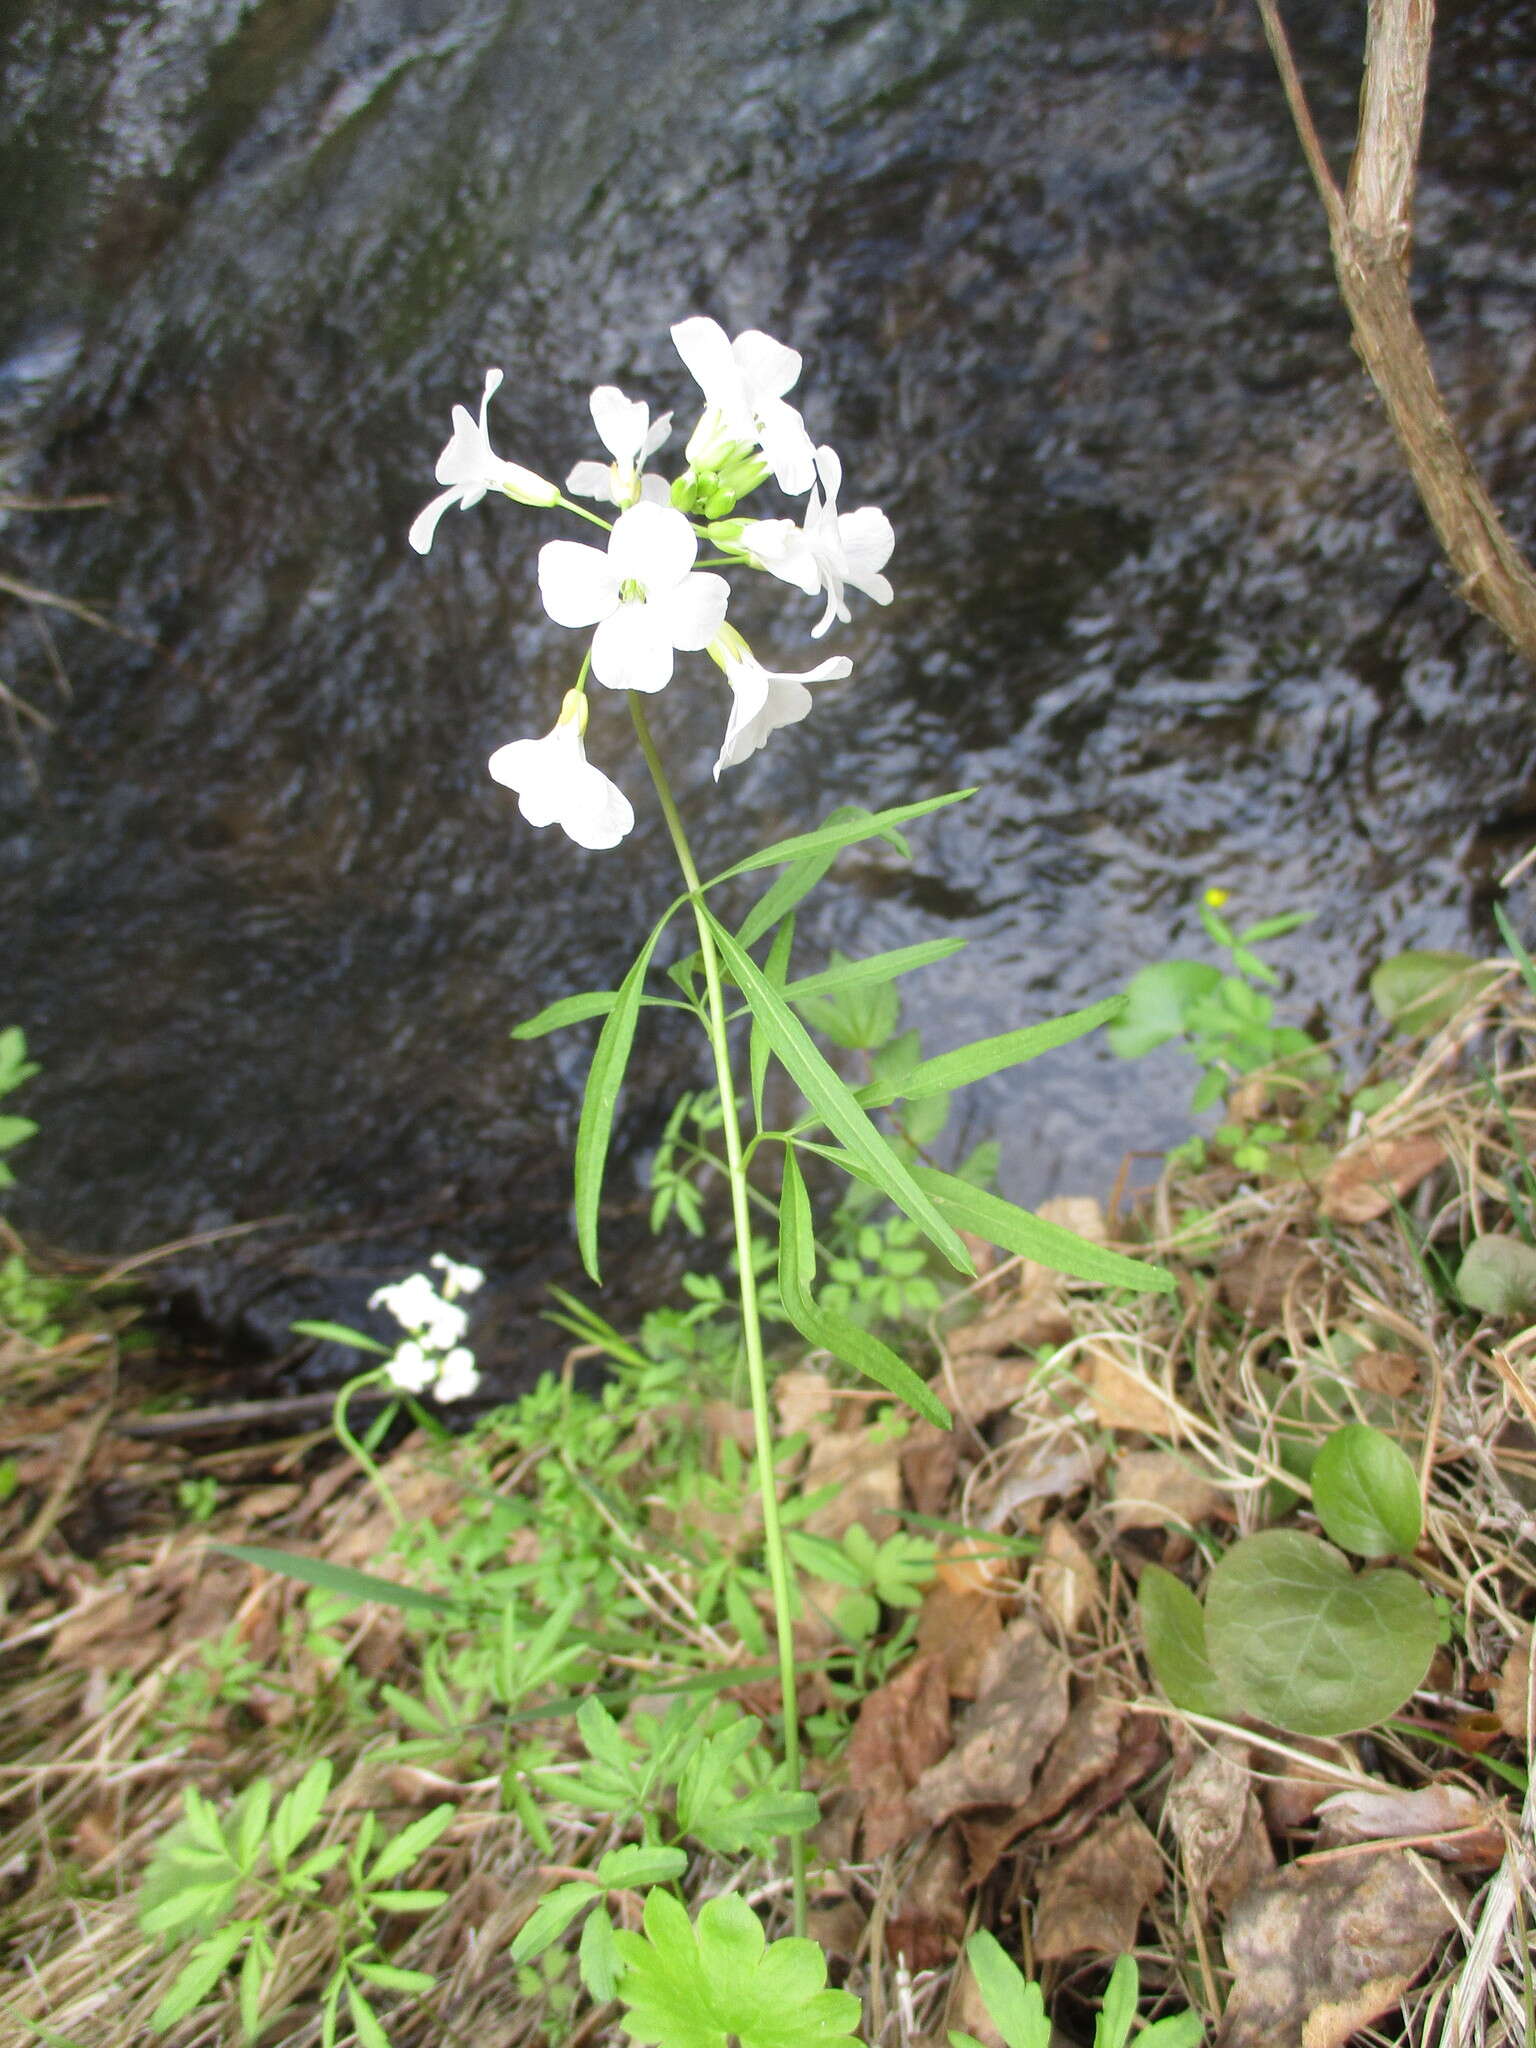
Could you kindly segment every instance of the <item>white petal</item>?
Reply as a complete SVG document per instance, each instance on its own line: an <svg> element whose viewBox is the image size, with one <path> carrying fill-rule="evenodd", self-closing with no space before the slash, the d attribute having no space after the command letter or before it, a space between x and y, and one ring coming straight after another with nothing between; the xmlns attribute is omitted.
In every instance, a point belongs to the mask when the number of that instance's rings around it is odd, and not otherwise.
<svg viewBox="0 0 1536 2048"><path fill-rule="evenodd" d="M703 391L709 404L728 411L740 410L743 401L740 373L728 338L717 322L707 317L697 316L672 326L671 335L682 361Z"/></svg>
<svg viewBox="0 0 1536 2048"><path fill-rule="evenodd" d="M814 596L821 590L821 579L816 559L799 527L791 519L747 522L740 536L740 544L764 570Z"/></svg>
<svg viewBox="0 0 1536 2048"><path fill-rule="evenodd" d="M642 502L624 511L614 525L608 547L608 561L614 574L621 580L636 580L648 593L669 590L689 575L698 550L697 536L685 516L675 509Z"/></svg>
<svg viewBox="0 0 1536 2048"><path fill-rule="evenodd" d="M422 556L429 552L439 520L448 507L459 502L463 487L455 486L444 492L423 509L412 524L408 536L409 545Z"/></svg>
<svg viewBox="0 0 1536 2048"><path fill-rule="evenodd" d="M608 503L616 503L612 466L585 459L573 467L566 481L566 490L570 494Z"/></svg>
<svg viewBox="0 0 1536 2048"><path fill-rule="evenodd" d="M670 411L661 415L649 428L642 443L638 462L642 465L658 451L670 435L673 415Z"/></svg>
<svg viewBox="0 0 1536 2048"><path fill-rule="evenodd" d="M629 400L618 387L600 386L592 392L590 402L591 413L598 436L621 468L632 469L639 466L648 423L648 409L643 402Z"/></svg>
<svg viewBox="0 0 1536 2048"><path fill-rule="evenodd" d="M761 445L779 486L793 496L809 490L816 477L816 456L809 434L799 413L783 401L775 398L765 401L758 409Z"/></svg>
<svg viewBox="0 0 1536 2048"><path fill-rule="evenodd" d="M519 740L497 750L488 763L492 777L519 792L519 809L528 823L542 827L557 822L576 843L595 850L613 846L633 827L633 812L623 794L607 777L586 761L583 744L573 725L559 725L541 740Z"/></svg>
<svg viewBox="0 0 1536 2048"><path fill-rule="evenodd" d="M844 679L852 673L853 662L846 656L826 658L812 670L793 675L770 671L773 680L784 682L798 681L804 683Z"/></svg>
<svg viewBox="0 0 1536 2048"><path fill-rule="evenodd" d="M822 444L815 449L815 463L817 479L827 506L834 511L842 481L843 471L840 459L830 445Z"/></svg>
<svg viewBox="0 0 1536 2048"><path fill-rule="evenodd" d="M736 338L732 346L732 354L746 381L753 401L759 404L765 399L780 399L797 382L802 366L802 356L796 351L759 330L747 330Z"/></svg>
<svg viewBox="0 0 1536 2048"><path fill-rule="evenodd" d="M644 602L626 602L599 625L592 642L592 673L607 687L653 693L665 687L674 670L674 644L667 633L665 618L652 606Z"/></svg>
<svg viewBox="0 0 1536 2048"><path fill-rule="evenodd" d="M588 850L605 850L618 844L632 830L634 823L633 809L621 790L599 770L589 764L584 764L580 783L572 785L568 805L559 822L570 838Z"/></svg>
<svg viewBox="0 0 1536 2048"><path fill-rule="evenodd" d="M738 765L764 746L773 731L802 720L813 707L811 694L798 679L770 675L754 663L733 668L728 677L732 685L733 703L725 737L714 771L717 782L723 767Z"/></svg>
<svg viewBox="0 0 1536 2048"><path fill-rule="evenodd" d="M862 507L852 513L839 515L837 525L844 561L844 579L882 604L891 602L891 585L881 573L894 548L894 533L889 520L878 507Z"/></svg>
<svg viewBox="0 0 1536 2048"><path fill-rule="evenodd" d="M619 603L619 580L606 554L586 544L561 540L544 544L539 551L538 574L541 596L550 618L563 626L578 628L592 625L607 617Z"/></svg>
<svg viewBox="0 0 1536 2048"><path fill-rule="evenodd" d="M641 502L665 506L671 506L671 488L663 478L648 474L641 478Z"/></svg>
<svg viewBox="0 0 1536 2048"><path fill-rule="evenodd" d="M676 589L663 593L649 603L646 610L655 613L673 648L697 652L708 646L724 621L731 589L724 578L710 572L694 572Z"/></svg>

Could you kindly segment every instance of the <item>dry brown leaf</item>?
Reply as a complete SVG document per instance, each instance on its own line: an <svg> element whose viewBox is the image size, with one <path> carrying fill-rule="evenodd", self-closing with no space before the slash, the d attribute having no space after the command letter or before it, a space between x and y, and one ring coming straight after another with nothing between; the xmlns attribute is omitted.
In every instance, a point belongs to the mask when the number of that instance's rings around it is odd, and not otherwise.
<svg viewBox="0 0 1536 2048"><path fill-rule="evenodd" d="M1391 2009L1431 1959L1440 1941L1454 1930L1456 1917L1444 1894L1463 1900L1461 1889L1446 1873L1433 1880L1410 1851L1389 1851L1312 1864L1294 1864L1261 1881L1236 1902L1226 1924L1223 1947L1235 1981L1217 2048L1342 2048L1355 2031Z"/></svg>
<svg viewBox="0 0 1536 2048"><path fill-rule="evenodd" d="M1086 1629L1102 1607L1102 1591L1091 1555L1070 1522L1057 1516L1045 1528L1041 1551L1030 1577L1030 1586L1043 1611L1068 1641Z"/></svg>
<svg viewBox="0 0 1536 2048"><path fill-rule="evenodd" d="M1085 1952L1117 1955L1134 1947L1140 1919L1163 1885L1164 1865L1155 1840L1134 1811L1125 1807L1048 1868L1041 1879L1035 1926L1035 1955L1054 1961Z"/></svg>
<svg viewBox="0 0 1536 2048"><path fill-rule="evenodd" d="M868 1431L829 1434L814 1442L799 1482L801 1492L808 1494L832 1485L837 1491L806 1517L804 1526L810 1533L836 1541L857 1521L878 1541L890 1533L900 1502L899 1446Z"/></svg>
<svg viewBox="0 0 1536 2048"><path fill-rule="evenodd" d="M958 1463L958 1448L953 1430L944 1430L929 1422L919 1421L912 1427L900 1448L900 1470L912 1508L919 1515L939 1517L947 1506Z"/></svg>
<svg viewBox="0 0 1536 2048"><path fill-rule="evenodd" d="M1224 1263L1218 1275L1218 1290L1224 1302L1240 1314L1262 1323L1279 1319L1291 1289L1301 1291L1320 1277L1322 1270L1314 1254L1305 1246L1286 1236L1246 1248Z"/></svg>
<svg viewBox="0 0 1536 2048"><path fill-rule="evenodd" d="M865 1856L874 1859L901 1845L924 1827L923 1816L911 1805L910 1794L925 1772L949 1750L951 1734L949 1699L943 1659L934 1655L920 1655L888 1682L864 1697L847 1751L848 1780L864 1797L863 1842Z"/></svg>
<svg viewBox="0 0 1536 2048"><path fill-rule="evenodd" d="M1385 1785L1377 1789L1351 1788L1334 1794L1320 1804L1319 1848L1371 1840L1412 1837L1414 1846L1447 1862L1487 1868L1499 1862L1513 1833L1513 1817L1504 1802L1488 1803L1466 1788L1442 1782L1411 1789Z"/></svg>
<svg viewBox="0 0 1536 2048"><path fill-rule="evenodd" d="M134 1674L147 1668L164 1654L167 1646L167 1624L175 1609L174 1596L162 1589L154 1590L126 1587L70 1617L55 1631L48 1652L48 1661L72 1668Z"/></svg>
<svg viewBox="0 0 1536 2048"><path fill-rule="evenodd" d="M1085 1361L1081 1374L1101 1428L1166 1436L1177 1431L1177 1407L1166 1398L1108 1342L1087 1347Z"/></svg>
<svg viewBox="0 0 1536 2048"><path fill-rule="evenodd" d="M1356 1382L1362 1389L1397 1399L1412 1393L1419 1381L1419 1367L1412 1355L1401 1351L1370 1350L1360 1354L1355 1358L1350 1369Z"/></svg>
<svg viewBox="0 0 1536 2048"><path fill-rule="evenodd" d="M983 1592L994 1598L996 1586L1012 1577L1015 1561L1011 1552L986 1533L977 1533L959 1538L937 1557L935 1569L937 1583L957 1591Z"/></svg>
<svg viewBox="0 0 1536 2048"><path fill-rule="evenodd" d="M958 1416L977 1426L1029 1393L1039 1375L1039 1366L1033 1357L995 1357L972 1354L954 1363L935 1389Z"/></svg>
<svg viewBox="0 0 1536 2048"><path fill-rule="evenodd" d="M911 1972L941 1968L950 1962L958 1950L966 1917L961 1891L961 1848L954 1830L946 1829L926 1846L898 1896L885 1926L884 1943L887 1956L903 1959Z"/></svg>
<svg viewBox="0 0 1536 2048"><path fill-rule="evenodd" d="M292 1483L278 1483L249 1488L233 1502L231 1520L236 1527L243 1528L287 1512L297 1507L303 1495L303 1488Z"/></svg>
<svg viewBox="0 0 1536 2048"><path fill-rule="evenodd" d="M1330 1220L1359 1223L1379 1218L1448 1157L1440 1140L1426 1134L1394 1139L1368 1139L1339 1154L1324 1174L1321 1213Z"/></svg>
<svg viewBox="0 0 1536 2048"><path fill-rule="evenodd" d="M1012 1461L996 1484L988 1516L997 1526L1032 1503L1054 1498L1064 1499L1082 1489L1093 1485L1107 1457L1103 1443L1085 1443L1068 1431L1060 1431L1047 1444L1034 1437L1021 1441Z"/></svg>
<svg viewBox="0 0 1536 2048"><path fill-rule="evenodd" d="M1072 1325L1059 1293L1054 1288L998 1303L972 1322L949 1332L945 1346L958 1374L973 1369L982 1361L994 1359L1009 1351L1033 1351L1042 1345L1064 1342L1072 1333ZM1029 1376L1038 1370L1031 1359L1028 1363Z"/></svg>
<svg viewBox="0 0 1536 2048"><path fill-rule="evenodd" d="M1308 1824L1323 1800L1340 1786L1340 1770L1356 1772L1360 1769L1358 1756L1350 1745L1326 1738L1291 1736L1288 1748L1319 1759L1317 1769L1292 1758L1268 1768L1261 1757L1258 1791L1268 1825L1275 1834L1286 1835Z"/></svg>
<svg viewBox="0 0 1536 2048"><path fill-rule="evenodd" d="M1005 1816L961 1818L960 1825L969 1860L966 1888L972 1889L985 1882L1004 1853L1019 1837L1055 1818L1089 1787L1105 1776L1119 1760L1126 1709L1122 1701L1091 1690L1073 1705L1069 1718L1044 1760L1035 1786L1026 1802Z"/></svg>
<svg viewBox="0 0 1536 2048"><path fill-rule="evenodd" d="M1236 1898L1274 1868L1275 1859L1248 1765L1246 1746L1226 1740L1202 1753L1169 1794L1166 1811L1182 1853L1195 1911L1204 1919L1211 1905L1224 1914Z"/></svg>
<svg viewBox="0 0 1536 2048"><path fill-rule="evenodd" d="M916 1639L919 1650L942 1658L949 1692L956 1698L974 1700L986 1657L1003 1630L1002 1605L995 1596L978 1588L945 1584L941 1579L926 1591L919 1613Z"/></svg>
<svg viewBox="0 0 1536 2048"><path fill-rule="evenodd" d="M812 1895L807 1902L808 1932L825 1954L845 1963L852 1963L858 1955L869 1917L858 1901L847 1893L835 1888Z"/></svg>
<svg viewBox="0 0 1536 2048"><path fill-rule="evenodd" d="M1227 1495L1178 1454L1160 1451L1122 1452L1116 1461L1114 1513L1119 1530L1192 1525L1212 1519L1232 1520L1233 1510Z"/></svg>
<svg viewBox="0 0 1536 2048"><path fill-rule="evenodd" d="M773 1395L783 1435L792 1435L808 1429L832 1412L837 1404L837 1392L825 1375L805 1368L790 1368L781 1372L774 1383Z"/></svg>
<svg viewBox="0 0 1536 2048"><path fill-rule="evenodd" d="M1530 1698L1532 1687L1532 1638L1527 1637L1512 1647L1501 1670L1495 1694L1495 1709L1504 1732L1516 1740L1524 1742L1528 1739L1531 1713L1536 1710Z"/></svg>
<svg viewBox="0 0 1536 2048"><path fill-rule="evenodd" d="M987 1658L981 1675L979 1696L960 1721L951 1753L924 1773L913 1795L914 1808L934 1825L966 1807L1023 1804L1040 1765L1068 1716L1067 1662L1032 1617L1025 1615L1011 1623Z"/></svg>

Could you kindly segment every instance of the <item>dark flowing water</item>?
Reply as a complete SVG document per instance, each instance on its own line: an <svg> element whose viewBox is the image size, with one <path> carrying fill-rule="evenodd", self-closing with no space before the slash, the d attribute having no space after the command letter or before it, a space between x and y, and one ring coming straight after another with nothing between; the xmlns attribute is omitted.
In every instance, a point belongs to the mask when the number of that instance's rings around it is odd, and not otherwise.
<svg viewBox="0 0 1536 2048"><path fill-rule="evenodd" d="M847 800L890 803L975 781L978 797L917 830L915 865L857 853L802 925L807 960L958 929L971 950L909 988L930 1049L1091 1000L1192 932L1198 888L1219 879L1244 913L1312 906L1318 920L1292 947L1294 1015L1359 1022L1363 969L1382 949L1485 942L1489 883L1532 824L1530 678L1455 598L1339 313L1320 217L1259 34L1244 7L1053 0L584 0L564 10L472 0L10 0L0 130L0 380L10 489L114 493L113 509L5 520L0 570L103 607L135 640L47 613L68 697L29 609L0 620L0 679L55 721L0 746L1 1021L23 1023L44 1066L17 1219L78 1244L127 1247L277 1213L293 1219L210 1268L210 1297L274 1330L294 1311L338 1314L432 1243L480 1256L500 1278L498 1355L517 1356L565 1225L566 1167L589 1034L513 1047L507 1026L554 996L612 982L672 888L667 847L612 699L593 744L642 812L622 853L588 855L525 826L482 766L493 746L549 725L578 643L543 618L531 572L538 543L566 527L498 501L447 519L425 563L404 546L455 402L500 363L497 448L553 476L593 453L585 394L606 379L657 405L692 403L666 328L690 311L771 330L803 350L806 418L844 454L847 504L882 503L897 526L896 603L812 648L809 604L776 585L741 612L758 652L788 668L846 650L856 674L717 793L709 775L724 713L699 659L656 705L704 860L716 865ZM1414 275L1437 367L1515 533L1536 537L1536 9L1468 0L1441 8ZM1188 1076L1175 1062L1122 1069L1088 1044L977 1093L976 1126L1002 1135L1011 1191L1103 1186L1123 1150L1181 1134ZM1351 133L1362 9L1292 9L1321 124L1342 151ZM635 1161L698 1053L663 1036L642 1047L614 1202L638 1202Z"/></svg>

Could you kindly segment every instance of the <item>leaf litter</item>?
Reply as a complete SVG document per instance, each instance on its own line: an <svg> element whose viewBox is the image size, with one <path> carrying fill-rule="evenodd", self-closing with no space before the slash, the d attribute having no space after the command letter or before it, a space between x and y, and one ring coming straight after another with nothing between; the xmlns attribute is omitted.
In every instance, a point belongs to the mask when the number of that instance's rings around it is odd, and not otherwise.
<svg viewBox="0 0 1536 2048"><path fill-rule="evenodd" d="M1171 1166L1130 1220L1078 1205L1072 1227L1141 1243L1179 1275L1177 1295L1126 1300L995 1258L921 1337L961 1427L889 1429L865 1392L838 1387L816 1359L791 1361L777 1386L782 1422L807 1440L790 1492L832 1488L807 1533L934 1527L940 1567L913 1609L887 1608L875 1642L894 1646L849 1708L850 1741L818 1765L823 1813L811 1926L875 2041L939 2040L952 2023L988 2038L958 1959L968 1929L987 1927L1042 1980L1064 2044L1082 2040L1116 1952L1136 1949L1147 2014L1190 2004L1221 2048L1523 2041L1536 1901L1527 1765L1536 1595L1536 1330L1468 1312L1448 1283L1468 1242L1529 1229L1536 1206L1523 1159L1536 1149L1536 1008L1509 976L1486 984L1419 1059L1390 1050L1370 1080L1397 1084L1316 1182ZM550 1799L541 1843L502 1802L500 1774L454 1761L376 1763L376 1728L313 1718L346 1673L420 1692L411 1633L384 1609L353 1609L348 1636L316 1641L299 1588L212 1554L209 1542L259 1540L370 1568L390 1535L376 1501L320 1430L215 1451L124 1434L146 1392L108 1328L28 1362L0 1432L23 1483L0 1508L6 1566L0 1730L0 2048L39 2037L143 2039L169 1965L133 1917L137 1878L192 1782L219 1805L261 1771L287 1782L296 1725L332 1757L338 1814L383 1802L397 1820L451 1798L457 1813L436 1854L449 1905L402 1930L393 1960L440 1975L434 1999L389 2013L396 2048L461 2036L484 2048L618 2038L613 2010L591 2009L563 2036L545 1989L511 1990L506 1949L556 1872L585 1870L621 1837L600 1815ZM1154 1565L1196 1589L1239 1530L1310 1527L1306 1454L1348 1420L1390 1430L1422 1476L1425 1527L1416 1560L1447 1620L1430 1679L1392 1720L1364 1735L1317 1739L1178 1713L1149 1683L1136 1610L1136 1587ZM659 1515L623 1581L699 1656L722 1640L694 1620L680 1529ZM390 1491L427 1525L446 1527L460 1497L439 1448L415 1435L382 1460ZM693 1904L742 1884L771 1935L786 1931L783 1887L770 1866L698 1854L687 1879ZM281 2048L309 2041L324 1944L302 1926L284 1936L290 2015L263 2036ZM176 1517L176 1486L216 1476L220 1503L204 1525ZM234 2048L234 2012L170 2039ZM723 1411L705 1434L716 1462L741 1431ZM127 1495L149 1506L115 1527L104 1505ZM801 1707L825 1712L832 1692L812 1673ZM533 1471L491 1470L491 1487L529 1488ZM540 1724L556 1755L569 1754L567 1722ZM643 1444L625 1498L640 1502L648 1482Z"/></svg>

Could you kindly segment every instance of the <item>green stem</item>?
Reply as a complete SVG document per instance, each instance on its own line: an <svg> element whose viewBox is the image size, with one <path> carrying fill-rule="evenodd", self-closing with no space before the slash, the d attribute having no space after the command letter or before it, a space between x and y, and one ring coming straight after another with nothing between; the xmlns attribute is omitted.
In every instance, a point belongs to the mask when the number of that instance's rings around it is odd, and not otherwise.
<svg viewBox="0 0 1536 2048"><path fill-rule="evenodd" d="M629 692L633 720L694 910L708 998L707 1024L723 1112L723 1131L737 1253L743 1338L755 1431L756 1461L764 1525L764 1546L774 1606L782 1708L785 1764L790 1790L799 1792L801 1779L790 1569L780 1521L767 1374L752 1253L750 1201L726 1026L726 1011L719 958L705 908L702 886L680 817L638 696ZM803 1936L806 1930L806 1858L803 1834L790 1835L794 1932Z"/></svg>
<svg viewBox="0 0 1536 2048"><path fill-rule="evenodd" d="M353 1394L365 1387L388 1379L387 1366L353 1377L339 1389L333 1402L333 1428L338 1440L357 1462L381 1499L397 1532L405 1528L405 1518L377 1464L351 1429L346 1414L348 1402Z"/></svg>

